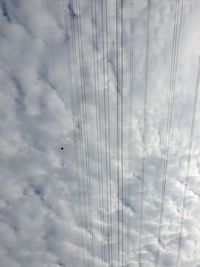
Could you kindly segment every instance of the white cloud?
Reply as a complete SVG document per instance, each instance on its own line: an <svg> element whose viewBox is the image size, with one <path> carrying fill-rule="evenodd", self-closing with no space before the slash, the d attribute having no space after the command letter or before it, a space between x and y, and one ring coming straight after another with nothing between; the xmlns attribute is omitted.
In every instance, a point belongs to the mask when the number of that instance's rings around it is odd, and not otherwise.
<svg viewBox="0 0 200 267"><path fill-rule="evenodd" d="M124 123L123 127L124 145L124 196L118 192L117 173L116 76L115 1L108 1L108 76L105 81L109 80L110 116L111 193L110 195L109 167L106 163L108 143L108 131L105 132L105 111L104 96L108 96L108 88L104 91L103 61L107 58L103 54L101 10L101 1L96 1L97 13L97 21L91 21L91 1L80 1L80 12L76 6L76 1L69 7L60 0L54 1L46 1L0 0L1 11L0 20L0 74L1 80L0 103L1 132L0 147L1 174L0 205L0 261L2 267L15 267L24 266L37 267L90 266L109 266L109 254L110 222L112 218L112 241L113 267L117 266L118 252L118 201L124 212L123 224L124 234L124 266L138 266L141 176L143 151L142 146L145 57L146 20L146 1L134 1L134 35L133 86L132 120L129 116L130 84L130 20L133 14L131 1L124 1ZM167 94L169 85L175 1L151 0L151 11L149 59L149 81L147 105L147 148L144 191L144 206L142 248L142 266L155 266L160 209L165 142L165 130L167 118ZM194 92L200 40L199 29L199 1L184 1L184 9L178 61L168 171L162 233L160 266L174 266L176 260L187 159ZM200 194L199 187L199 107L198 109L196 126L188 188L181 252L181 267L199 266L199 198ZM80 80L81 60L75 55L79 50L77 22L81 18L85 94ZM93 64L93 50L98 63L100 111L95 103L95 83L94 76L98 73ZM93 47L92 24L97 35L97 42ZM101 130L98 136L96 118L100 119ZM77 158L75 136L79 137L77 142L79 161ZM88 151L85 142L86 131L88 135ZM84 108L87 114L87 125L84 121ZM73 102L70 96L70 88L73 95ZM129 140L131 121L131 140ZM92 213L92 225L90 219Z"/></svg>

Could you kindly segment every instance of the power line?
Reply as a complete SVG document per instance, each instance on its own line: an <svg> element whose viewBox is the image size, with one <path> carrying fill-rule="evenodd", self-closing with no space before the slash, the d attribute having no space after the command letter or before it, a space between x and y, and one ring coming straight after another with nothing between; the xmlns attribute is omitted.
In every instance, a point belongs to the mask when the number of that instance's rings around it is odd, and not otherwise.
<svg viewBox="0 0 200 267"><path fill-rule="evenodd" d="M93 25L94 17L93 12L94 14L93 0L91 0L91 7L92 27L92 33L93 53L93 60L94 72L95 92L95 97L96 117L96 126L97 140L98 166L98 173L99 189L100 207L101 213L103 209L103 205L102 178L102 161L101 142L101 135L100 128L101 130L100 114L101 110L100 109L100 105L99 100L100 102L99 95L99 79L98 64L95 52L94 51L95 42L94 29ZM102 263L102 267L103 265L103 261L105 253L105 251L103 247L103 239L104 227L102 223L101 225L101 243ZM96 17L96 13L95 11L95 15ZM96 11L96 6L95 9Z"/></svg>
<svg viewBox="0 0 200 267"><path fill-rule="evenodd" d="M102 145L102 138L101 134L102 132L101 113L102 113L100 97L100 90L99 71L99 61L97 57L96 61L97 79L97 90L98 108L98 113L99 119L98 117L99 125L99 130L100 154L100 167L101 175L100 173L101 179L101 189L102 197L101 195L102 203L102 211L101 211L102 219L103 237L102 237L104 240L105 232L105 226L104 221L105 223L104 204L104 199L103 195L104 189L103 168L103 161L102 156L103 152ZM95 7L94 12L95 10L95 18L96 28L97 26L97 10L96 1L94 1ZM95 39L97 48L98 50L98 43L97 32L96 30ZM103 257L105 260L105 248L103 245Z"/></svg>
<svg viewBox="0 0 200 267"><path fill-rule="evenodd" d="M116 83L117 91L116 89L117 99L117 187L118 195L117 208L118 212L117 213L118 223L117 227L118 231L118 267L120 266L120 209L119 200L120 184L119 165L119 56L118 37L118 0L116 0Z"/></svg>
<svg viewBox="0 0 200 267"><path fill-rule="evenodd" d="M86 102L85 96L86 92L85 87L85 79L83 54L82 41L82 33L81 22L80 5L79 0L77 0L76 3L76 7L79 13L79 15L76 20L77 24L78 36L78 47L80 63L79 65L80 75L81 87L82 91L81 93L81 97L83 105L83 124L85 148L85 156L86 174L86 178L88 193L88 199L89 215L89 219L90 225L89 223L90 241L90 246L91 254L90 265L94 266L93 265L94 248L93 231L93 211L91 197L91 184L90 163L90 155L88 139L88 131L87 127L88 123L87 115Z"/></svg>
<svg viewBox="0 0 200 267"><path fill-rule="evenodd" d="M101 13L102 33L102 38L103 58L103 87L104 92L103 97L104 117L104 136L105 140L104 144L105 144L104 150L105 154L105 171L106 187L106 191L107 199L106 197L107 219L107 223L108 239L107 243L108 249L108 259L109 265L111 265L110 252L111 254L110 241L109 226L110 222L109 209L109 196L108 192L109 188L108 171L108 151L107 130L108 132L107 125L107 110L106 93L108 89L107 87L106 78L106 66L105 59L107 59L107 55L105 49L105 33L104 19L105 13L104 9L103 0L101 0Z"/></svg>
<svg viewBox="0 0 200 267"><path fill-rule="evenodd" d="M124 181L124 173L123 175L124 167L124 159L123 155L124 145L123 133L124 123L124 116L123 112L124 106L124 101L123 97L124 91L123 85L124 86L123 68L124 58L124 54L123 56L124 50L123 45L124 40L123 29L124 28L123 23L124 23L123 19L123 0L121 0L121 84L120 88L121 104L121 200L122 198L121 205L122 203L121 212L121 224L122 228L121 233L121 247L122 253L121 251L122 257L122 266L124 266L124 223L123 203L124 199L124 187L123 189Z"/></svg>
<svg viewBox="0 0 200 267"><path fill-rule="evenodd" d="M158 237L157 242L156 263L156 267L159 265L160 255L160 247L162 231L162 227L164 211L165 202L166 188L168 169L168 164L169 150L171 134L172 122L172 117L174 105L174 96L176 84L177 62L178 62L179 48L181 29L182 16L183 8L183 0L176 0L176 6L174 18L173 42L172 49L171 66L170 77L170 81L168 93L168 105L166 132L166 144L164 154L164 163L163 174L162 187L161 206L159 222ZM182 2L181 7L180 9L179 7L180 1Z"/></svg>
<svg viewBox="0 0 200 267"><path fill-rule="evenodd" d="M80 135L79 137L80 143L80 147L82 163L82 168L83 172L87 175L86 156L84 149L85 145L85 130L83 126L82 128L82 121L84 120L83 115L83 106L81 109L80 99L81 101L81 92L79 92L79 86L78 81L80 77L78 77L78 70L77 72L78 67L77 56L76 43L75 34L74 23L75 22L71 23L72 31L72 45L74 49L73 53L75 65L75 85L77 89L76 90L76 98L78 105L78 109L80 113L80 117L78 122L78 126ZM90 227L90 223L89 204L89 192L87 176L85 180L85 174L84 176L83 174L82 181L84 188L83 194L85 195L85 202L84 206L86 206L86 212L87 210L85 221L87 221L87 231L88 231ZM87 243L89 249L89 246L91 249L91 237L89 236L88 245ZM90 264L91 266L91 261Z"/></svg>
<svg viewBox="0 0 200 267"><path fill-rule="evenodd" d="M139 239L139 266L141 266L142 255L141 254L142 245L143 225L143 206L144 190L145 174L146 154L146 141L147 121L147 95L148 91L149 71L149 42L150 22L150 14L151 0L147 0L147 15L146 34L146 42L145 61L145 80L144 78L145 83L144 87L145 87L144 97L143 112L143 149L142 168L141 188L141 194L140 213L140 220Z"/></svg>
<svg viewBox="0 0 200 267"><path fill-rule="evenodd" d="M176 267L180 266L179 265L181 253L181 248L182 236L183 226L185 214L185 209L187 196L188 186L189 174L191 162L191 158L193 143L194 134L196 117L197 107L199 90L200 76L200 58L199 56L198 62L196 78L195 92L194 97L193 107L192 118L191 128L190 132L189 147L187 158L187 164L186 175L184 185L184 189L182 205L181 218L180 229L178 243L178 249L176 261Z"/></svg>
<svg viewBox="0 0 200 267"><path fill-rule="evenodd" d="M130 29L130 63L129 92L129 137L128 135L129 143L129 152L128 150L129 158L129 167L130 173L132 173L132 169L131 165L132 161L132 121L133 109L132 105L133 99L133 67L134 47L134 36L133 38L134 33L134 5L135 5L134 1L132 2L133 8L130 7L130 16L131 16L133 12L133 17L131 18L130 19L130 25L129 23ZM130 232L131 222L130 213L129 213L127 225L127 264L128 264L130 253ZM131 196L132 198L133 192L131 187L133 187L133 182L131 179L131 184L132 185L128 186L128 196L130 200ZM131 200L130 203L132 204Z"/></svg>
<svg viewBox="0 0 200 267"><path fill-rule="evenodd" d="M107 1L105 1L106 3L106 21L105 19L106 27L106 66L107 84L107 104L108 110L107 110L108 136L108 148L109 174L109 192L110 196L109 203L109 208L110 220L109 218L110 226L110 260L111 264L110 265L112 266L113 257L112 248L112 237L113 233L112 226L112 176L111 167L111 163L110 140L110 94L109 77L108 58L108 17L108 12Z"/></svg>
<svg viewBox="0 0 200 267"><path fill-rule="evenodd" d="M80 116L79 118L80 111L80 107L77 100L77 105L76 104L77 96L74 103L73 98L73 92L71 86L73 79L72 80L73 77L70 66L69 68L68 66L68 76L70 81L70 87L69 85L70 91L70 96L73 107L71 107L73 118L74 129L75 127L75 114L73 111L73 109L77 106L78 118L78 124L80 124ZM83 191L83 187L85 187L83 180L84 175L83 174L83 169L81 161L80 162L81 168L79 169L78 167L79 174L81 179L80 184L80 189L81 187L80 194L80 198L81 202L82 200L86 203L86 199L85 188ZM79 146L78 143L78 139L75 135L75 141L76 147L75 154L76 162L78 163L81 156L79 156L79 149L82 156L83 154L83 150L81 145L79 141ZM68 24L66 24L65 11L65 5L63 0L64 19L64 21L65 37L67 41L67 31L65 26ZM67 67L69 64L68 62L71 62L73 66L73 60L72 62L70 54L66 53L67 59ZM84 207L83 216L87 217L87 212L84 204ZM83 236L83 231L81 239L83 246L84 248L85 246L85 244ZM85 249L84 252L84 266L86 266L86 260ZM75 77L73 78L75 78L74 82L75 86L74 89L76 86L77 78ZM81 140L81 134L79 130L79 140ZM73 42L73 30L72 32L72 44ZM73 55L75 56L74 53L74 49L73 51ZM81 218L82 219L83 219L82 215ZM65 51L68 52L68 50ZM66 47L67 49L67 44Z"/></svg>

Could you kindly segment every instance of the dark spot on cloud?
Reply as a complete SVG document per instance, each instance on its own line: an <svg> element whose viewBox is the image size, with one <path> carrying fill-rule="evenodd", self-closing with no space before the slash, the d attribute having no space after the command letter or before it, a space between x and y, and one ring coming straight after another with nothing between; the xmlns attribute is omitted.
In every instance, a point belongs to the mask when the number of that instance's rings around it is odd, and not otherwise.
<svg viewBox="0 0 200 267"><path fill-rule="evenodd" d="M71 19L72 18L78 17L77 16L77 15L74 10L70 2L68 5L68 7Z"/></svg>
<svg viewBox="0 0 200 267"><path fill-rule="evenodd" d="M64 148L62 147L59 149L64 150Z"/></svg>
<svg viewBox="0 0 200 267"><path fill-rule="evenodd" d="M11 22L11 18L7 8L7 6L5 2L2 2L1 7L3 16L5 17L8 22Z"/></svg>
<svg viewBox="0 0 200 267"><path fill-rule="evenodd" d="M58 262L58 265L61 267L65 267L65 266L62 262Z"/></svg>

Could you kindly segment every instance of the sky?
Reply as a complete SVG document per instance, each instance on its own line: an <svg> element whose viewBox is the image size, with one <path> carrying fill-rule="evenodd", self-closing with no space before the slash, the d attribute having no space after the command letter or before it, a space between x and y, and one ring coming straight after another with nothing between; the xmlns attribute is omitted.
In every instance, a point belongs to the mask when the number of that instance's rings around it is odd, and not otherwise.
<svg viewBox="0 0 200 267"><path fill-rule="evenodd" d="M200 2L196 0L59 0L0 0L0 78L1 82L0 101L0 267L7 267L148 267L159 266L200 267L200 127L200 107L198 97L200 71L199 58L200 36Z"/></svg>

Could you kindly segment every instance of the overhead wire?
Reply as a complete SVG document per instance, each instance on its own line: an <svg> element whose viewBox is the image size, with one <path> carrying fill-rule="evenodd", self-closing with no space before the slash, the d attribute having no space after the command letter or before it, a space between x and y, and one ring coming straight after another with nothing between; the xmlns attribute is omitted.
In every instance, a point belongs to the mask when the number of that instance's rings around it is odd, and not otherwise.
<svg viewBox="0 0 200 267"><path fill-rule="evenodd" d="M110 266L112 267L113 263L112 241L113 232L112 225L112 179L111 160L111 154L110 132L110 93L109 76L108 57L108 12L107 1L105 1L105 8L106 12L105 16L106 16L105 22L106 26L105 25L106 37L106 67L107 85L107 114L108 140L108 165L109 171L108 169L109 175L109 196L110 194L109 203L109 212L110 216L109 220L110 234L109 232L110 242Z"/></svg>
<svg viewBox="0 0 200 267"><path fill-rule="evenodd" d="M124 233L123 226L123 195L124 191L123 186L123 0L120 0L120 3L116 0L116 79L117 109L117 191L118 193L117 210L118 226L117 224L118 234L118 266L122 265L123 267L124 261L124 256L123 231ZM120 36L119 33L119 28L120 30ZM120 203L120 198L121 200L121 206ZM120 49L118 48L120 44ZM120 67L121 64L121 69Z"/></svg>
<svg viewBox="0 0 200 267"><path fill-rule="evenodd" d="M102 45L103 55L102 53L103 61L103 97L104 117L104 135L105 143L104 141L105 166L105 170L106 190L106 195L107 221L107 233L108 231L107 238L107 247L109 267L111 264L110 253L111 248L110 247L110 239L109 226L110 222L109 209L109 192L108 167L108 145L107 134L108 136L107 130L108 132L107 125L107 103L106 99L107 95L107 89L108 91L106 80L106 64L105 60L107 59L105 47L105 27L104 22L105 12L104 7L103 0L101 0L101 9L102 37Z"/></svg>
<svg viewBox="0 0 200 267"><path fill-rule="evenodd" d="M130 56L130 65L129 86L129 116L128 114L129 119L128 123L129 127L128 128L129 130L128 135L129 147L128 151L129 159L128 158L129 168L130 174L132 174L132 139L133 131L132 127L133 111L133 68L134 46L134 8L135 2L131 1L132 6L133 4L133 8L130 7L130 20L129 24L130 46L129 50ZM129 264L130 250L130 235L131 219L130 212L129 212L127 220L127 257L126 261L128 265ZM132 177L130 186L128 186L128 196L130 203L130 207L131 207L133 203L132 203L131 199L133 196L133 177Z"/></svg>
<svg viewBox="0 0 200 267"><path fill-rule="evenodd" d="M162 186L161 205L159 223L158 235L157 242L156 261L155 263L156 267L159 265L160 257L160 248L162 232L163 217L164 213L165 201L166 191L166 187L168 172L168 166L169 150L171 138L172 118L174 106L174 98L176 83L177 65L179 53L179 48L181 29L182 20L183 6L183 0L176 0L176 5L174 19L173 35L172 54L171 59L170 82L168 91L167 114L166 137L165 136L166 142L164 153L164 164L163 173ZM181 3L181 8L180 5L180 1Z"/></svg>
<svg viewBox="0 0 200 267"><path fill-rule="evenodd" d="M121 205L121 228L122 226L121 233L121 250L122 266L124 266L124 212L123 208L124 196L124 139L123 135L124 125L124 87L124 79L123 74L124 76L124 69L123 71L124 65L123 67L124 61L124 37L123 33L124 27L123 6L123 0L121 0L121 45L121 86L120 91L121 100L120 98L121 104L121 149Z"/></svg>
<svg viewBox="0 0 200 267"><path fill-rule="evenodd" d="M144 93L143 114L143 134L142 138L143 144L143 151L142 164L141 185L141 193L140 212L140 216L139 237L139 258L138 256L139 266L143 265L142 264L141 262L142 260L142 241L143 229L143 225L144 201L144 189L145 175L146 155L146 141L147 121L147 98L148 90L149 84L148 86L149 80L149 45L150 25L150 16L151 0L147 0L146 27L146 33L145 62L145 72L144 83L145 81L144 88Z"/></svg>
<svg viewBox="0 0 200 267"><path fill-rule="evenodd" d="M89 227L88 232L89 230L90 250L90 257L89 261L91 266L94 266L94 246L93 225L93 210L91 196L91 180L90 159L90 155L88 139L88 123L87 114L86 101L85 94L86 96L85 81L84 64L83 55L82 38L81 17L81 13L79 0L76 0L76 7L79 14L79 15L76 20L77 26L78 44L79 66L81 89L81 97L83 108L83 128L85 147L85 162L86 172L87 194L88 198L89 216Z"/></svg>
<svg viewBox="0 0 200 267"><path fill-rule="evenodd" d="M101 216L103 232L102 240L104 241L105 233L105 224L104 201L104 197L103 195L104 191L104 187L103 168L103 157L102 138L102 127L101 118L102 110L100 96L100 71L99 60L97 56L96 61L97 79L97 90L98 108L98 113L99 119L98 117L99 125L99 134L100 152L100 164L101 190L102 196L101 194L102 205ZM95 22L96 26L96 30L95 39L97 51L98 51L98 45L97 26L97 8L96 1L94 1ZM106 253L105 249L105 245L103 243L103 260L105 260L105 253Z"/></svg>
<svg viewBox="0 0 200 267"><path fill-rule="evenodd" d="M178 247L176 261L176 267L178 267L180 262L181 252L181 247L183 231L183 226L185 215L185 209L187 196L188 188L189 174L192 156L192 152L194 135L196 118L197 108L199 91L200 75L200 58L199 56L198 61L197 71L196 78L195 91L193 103L192 119L190 131L189 146L188 152L187 156L186 175L184 183L184 188L182 204L181 217L180 228L178 242Z"/></svg>
<svg viewBox="0 0 200 267"><path fill-rule="evenodd" d="M120 191L120 179L119 160L119 92L119 53L118 34L118 0L116 0L116 87L117 101L116 106L117 104L117 115L116 113L117 119L116 117L117 121L117 190L118 194L117 199L117 221L118 219L117 226L117 238L118 258L117 256L118 263L118 267L120 267L120 247L121 249L120 242L120 195L119 197Z"/></svg>
<svg viewBox="0 0 200 267"><path fill-rule="evenodd" d="M76 45L74 23L75 22L71 22L72 40L73 46L74 70L78 65L76 53L79 53L81 93L77 88L74 98L70 85L70 96L73 107L72 110L73 123L75 129L75 114L74 109L76 106L78 117L78 124L81 128L79 132L79 142L77 136L74 136L76 147L82 141L82 145L77 149L76 156L78 163L80 157L85 164L80 169L80 176L84 176L83 172L86 172L86 180L82 179L83 201L87 203L88 210L82 211L88 219L88 227L90 231L90 238L89 245L92 257L94 256L93 223L93 211L91 195L91 181L90 158L90 153L88 137L88 121L87 114L85 80L82 42L81 15L77 19L78 43ZM124 126L123 69L123 47L124 43L123 36L123 0L120 6L116 0L116 73L117 95L117 164L118 212L118 266L124 263L124 213L123 209L124 193L124 156L123 158L124 141L123 132ZM110 266L112 262L112 189L110 139L110 107L108 69L108 34L107 11L107 5L101 0L102 41L103 57L103 79L104 91L103 104L104 110L105 166L106 196L108 243L108 260ZM156 260L156 266L159 266L160 254L160 248L166 191L166 186L168 174L168 162L171 133L177 70L183 6L183 0L176 0L171 63L170 82L168 93L167 112L166 139L166 144L164 152L164 162L162 188L161 205L158 234ZM94 51L94 44L98 45L97 35L92 27L93 45L95 92L96 118L98 162L98 171L100 202L100 207L103 217L103 225L101 226L102 244L101 242L102 257L105 261L105 248L103 248L103 239L105 235L104 192L103 169L102 154L103 156L101 131L102 133L100 92L99 77L99 63ZM142 169L141 190L139 244L139 264L141 267L142 253L142 246L144 202L144 189L145 175L146 153L147 109L148 86L149 74L149 51L150 9L151 1L147 0L148 2L147 10L146 43L145 66L145 85L143 115L143 148ZM195 123L196 109L198 94L197 85L196 86L189 149L187 164L187 170L182 209L177 258L176 266L178 266L180 259L180 255L185 206L187 194L187 185L190 166L192 145ZM130 21L130 89L133 83L133 49L132 45L133 31L133 27ZM132 138L132 90L130 90L129 109L129 143ZM97 9L95 0L95 8L92 7L92 18L97 21ZM79 88L77 76L74 80L74 87ZM197 79L196 84L199 84L199 64L198 62ZM68 71L72 84L73 76L69 67ZM79 0L76 0L77 9L80 11L80 5ZM119 35L119 8L121 12L120 15L120 38ZM129 242L127 239L127 252L129 252ZM90 266L92 266L92 259L90 259ZM128 221L128 232L130 226ZM78 45L78 52L75 50ZM93 1L91 0L91 4L93 7ZM69 62L73 62L69 57ZM120 205L120 196L121 198L121 208ZM95 19L93 13L95 11ZM129 198L131 192L129 190ZM106 26L104 25L105 20ZM80 102L81 98L82 104Z"/></svg>
<svg viewBox="0 0 200 267"><path fill-rule="evenodd" d="M81 92L79 92L79 80L80 78L78 74L78 66L77 57L78 57L77 53L76 44L75 33L74 22L71 20L72 42L72 48L73 46L72 53L74 58L75 68L74 74L75 78L75 83L76 89L75 87L77 105L78 105L79 118L78 120L79 136L79 140L81 155L82 165L82 169L83 173L87 173L86 172L85 153L84 149L85 145L85 136L84 127L82 127L83 119L83 108L81 108L81 102L80 104L81 96ZM87 177L83 174L82 180L83 188L84 201L84 205L86 208L86 214L85 218L86 226L86 230L88 231L90 227L89 203L89 198L88 200L89 192ZM91 244L90 235L89 238L86 242L87 248L88 250L91 246ZM91 267L91 262L90 265Z"/></svg>
<svg viewBox="0 0 200 267"><path fill-rule="evenodd" d="M80 112L78 103L78 101L76 105L76 98L74 101L74 98L72 88L76 89L73 85L73 76L71 70L69 66L70 62L73 66L73 62L71 59L70 53L68 53L67 44L66 45L66 54L67 64L68 76L70 83L69 87L70 93L72 116L73 121L74 129L76 128L76 124L75 121L76 121L74 109L75 108L77 109L78 119L78 125L80 122L80 118L79 116ZM80 201L83 202L82 201L86 202L86 198L83 187L84 187L83 178L83 168L80 159L81 155L79 157L79 149L80 151L80 155L81 153L82 155L81 144L79 147L78 139L78 135L74 137L74 141L76 146L75 153L75 159L77 163L81 165L78 169L79 176L81 180L80 181L79 186L80 184ZM83 252L84 262L84 266L86 266L86 257L85 253L86 245L83 235L83 230L81 233L81 241L84 249ZM66 26L67 24L65 12L67 11L65 7L65 1L63 0L64 20L65 39L67 40L67 31ZM82 222L84 216L86 219L87 213L86 211L85 206L85 204L83 210L81 214L80 223ZM79 140L80 138L80 131L79 133ZM81 206L82 202L80 205Z"/></svg>
<svg viewBox="0 0 200 267"><path fill-rule="evenodd" d="M98 120L100 120L100 116L99 111L100 113L99 106L99 76L97 70L98 69L97 65L97 61L96 54L94 50L95 44L95 36L93 23L95 22L93 0L91 0L91 5L92 31L92 42L93 58L94 78L94 92L95 98L96 118L96 124L97 144L97 155L98 175L98 179L99 199L99 203L101 213L103 209L102 190L102 163L100 163L101 159L100 148L101 141L100 130L101 122ZM101 265L103 266L104 253L103 244L103 233L104 229L103 228L103 224L101 224L101 259L102 257Z"/></svg>

